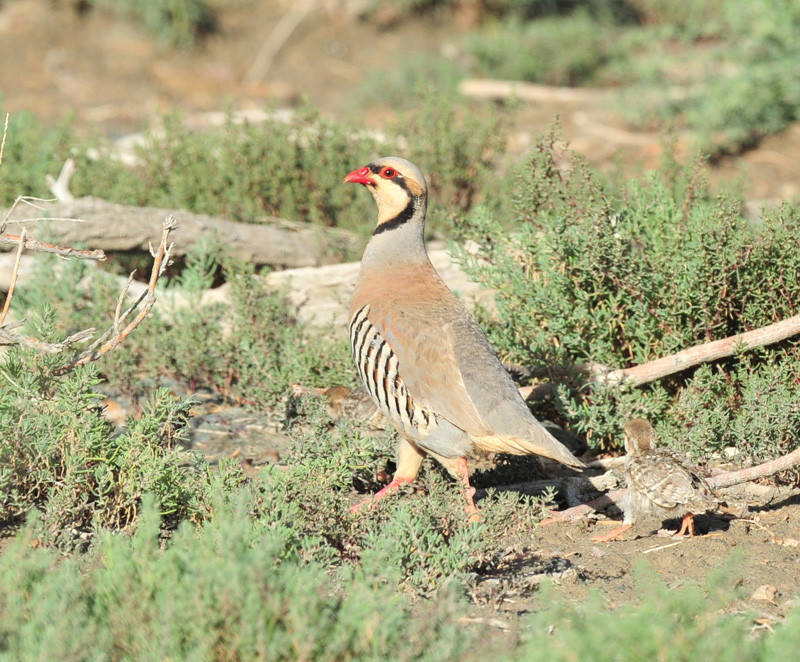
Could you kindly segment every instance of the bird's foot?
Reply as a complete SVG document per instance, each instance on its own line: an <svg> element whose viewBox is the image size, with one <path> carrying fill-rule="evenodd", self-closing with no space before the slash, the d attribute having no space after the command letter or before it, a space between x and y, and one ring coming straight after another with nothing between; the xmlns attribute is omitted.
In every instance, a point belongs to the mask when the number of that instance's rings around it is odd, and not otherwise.
<svg viewBox="0 0 800 662"><path fill-rule="evenodd" d="M464 489L463 493L466 501L465 506L465 512L468 516L468 521L472 523L479 522L481 518L479 512L479 511L474 502L474 496L476 489L470 486L470 487Z"/></svg>
<svg viewBox="0 0 800 662"><path fill-rule="evenodd" d="M395 476L390 483L373 495L365 499L351 507L350 512L355 513L362 511L365 508L374 508L376 503L387 496L395 493L404 485L412 482L414 478L409 478L401 476Z"/></svg>
<svg viewBox="0 0 800 662"><path fill-rule="evenodd" d="M615 539L622 539L622 534L633 526L630 523L619 527L604 535L597 535L592 537L591 540L595 542L608 542Z"/></svg>
<svg viewBox="0 0 800 662"><path fill-rule="evenodd" d="M675 537L678 537L682 536L688 532L689 536L695 536L694 530L693 513L687 513L684 517L682 521L681 527L679 531L675 533Z"/></svg>
<svg viewBox="0 0 800 662"><path fill-rule="evenodd" d="M463 486L463 493L465 500L465 511L468 516L468 521L472 523L479 522L481 518L478 510L474 502L474 496L477 490L469 483L469 473L466 458L459 458L457 462L457 471Z"/></svg>

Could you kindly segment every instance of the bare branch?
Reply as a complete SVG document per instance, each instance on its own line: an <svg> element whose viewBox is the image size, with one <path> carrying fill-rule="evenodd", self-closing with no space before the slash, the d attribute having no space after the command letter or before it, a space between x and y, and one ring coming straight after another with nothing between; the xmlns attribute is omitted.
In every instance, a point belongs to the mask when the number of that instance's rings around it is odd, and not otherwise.
<svg viewBox="0 0 800 662"><path fill-rule="evenodd" d="M271 67L275 57L294 31L302 21L316 6L316 0L304 0L292 4L291 9L284 14L268 36L252 64L243 79L247 83L253 84L263 79Z"/></svg>
<svg viewBox="0 0 800 662"><path fill-rule="evenodd" d="M68 158L64 164L57 179L48 174L46 177L46 181L48 188L58 201L67 202L74 201L74 197L69 189L70 182L76 170L75 162L72 158Z"/></svg>
<svg viewBox="0 0 800 662"><path fill-rule="evenodd" d="M148 297L150 292L149 288L143 291L140 295L124 312L120 313L121 307L123 303L131 284L135 271L128 277L125 283L118 298L113 325L108 329L85 350L85 353L91 353L98 347L105 344L109 338L119 333L119 329L121 325L134 310Z"/></svg>
<svg viewBox="0 0 800 662"><path fill-rule="evenodd" d="M487 79L467 79L460 83L458 89L461 94L470 98L485 99L507 99L512 98L540 103L555 102L597 102L608 98L610 93L608 89L590 88L573 88L542 85L518 81Z"/></svg>
<svg viewBox="0 0 800 662"><path fill-rule="evenodd" d="M587 515L593 512L604 509L609 506L614 504L618 504L627 493L627 489L624 488L610 492L584 504L572 507L557 513L546 519L541 522L542 526L550 524L571 521Z"/></svg>
<svg viewBox="0 0 800 662"><path fill-rule="evenodd" d="M63 351L72 345L87 339L95 333L96 329L92 328L83 330L72 335L59 342L51 343L44 342L37 339L19 334L15 329L25 324L25 319L17 322L7 324L0 328L0 345L19 346L49 353L58 353Z"/></svg>
<svg viewBox="0 0 800 662"><path fill-rule="evenodd" d="M687 369L699 364L716 360L733 355L737 351L752 349L780 342L800 333L800 314L785 320L757 329L723 339L705 343L650 362L629 368L605 371L601 369L593 375L591 382L615 385L623 383L635 386L639 386Z"/></svg>
<svg viewBox="0 0 800 662"><path fill-rule="evenodd" d="M723 488L770 476L800 464L800 447L788 454L761 464L734 472L730 472L709 478L707 482L712 489Z"/></svg>
<svg viewBox="0 0 800 662"><path fill-rule="evenodd" d="M15 288L16 283L18 276L21 257L24 248L26 229L23 228L12 273L10 284L6 297L2 312L0 315L0 329L2 327L8 312Z"/></svg>
<svg viewBox="0 0 800 662"><path fill-rule="evenodd" d="M19 204L26 204L37 209L44 211L44 207L33 203L36 202L55 202L55 199L45 199L32 196L18 196L7 211L4 217L3 222L0 226L0 234L4 231L6 225L9 220L11 215Z"/></svg>
<svg viewBox="0 0 800 662"><path fill-rule="evenodd" d="M105 343L98 347L97 341L78 356L57 370L55 374L63 374L79 366L96 360L119 345L148 315L156 301L156 296L155 292L157 283L170 263L171 252L175 244L168 243L170 233L176 229L175 219L170 215L164 222L162 235L158 249L155 253L148 289L123 314L117 315L122 305L119 301L113 326L104 335ZM123 329L117 330L122 322L140 303L144 304L136 317Z"/></svg>
<svg viewBox="0 0 800 662"><path fill-rule="evenodd" d="M2 138L2 143L0 143L0 164L2 164L8 129L10 114L6 113L5 121L4 126Z"/></svg>
<svg viewBox="0 0 800 662"><path fill-rule="evenodd" d="M30 250L58 255L64 257L73 257L83 259L91 259L100 261L104 261L106 258L104 251L98 249L92 250L84 250L42 242L30 237L24 237L24 247ZM6 234L0 235L0 244L19 246L23 242L24 230L22 236Z"/></svg>

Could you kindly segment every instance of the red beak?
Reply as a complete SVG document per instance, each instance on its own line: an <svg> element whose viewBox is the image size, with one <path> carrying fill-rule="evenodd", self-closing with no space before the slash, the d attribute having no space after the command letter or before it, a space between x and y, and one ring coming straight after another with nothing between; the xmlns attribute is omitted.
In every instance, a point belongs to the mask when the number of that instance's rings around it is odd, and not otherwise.
<svg viewBox="0 0 800 662"><path fill-rule="evenodd" d="M372 173L369 168L365 166L348 174L344 179L342 183L357 183L369 186L370 185L374 185L374 181L368 176Z"/></svg>

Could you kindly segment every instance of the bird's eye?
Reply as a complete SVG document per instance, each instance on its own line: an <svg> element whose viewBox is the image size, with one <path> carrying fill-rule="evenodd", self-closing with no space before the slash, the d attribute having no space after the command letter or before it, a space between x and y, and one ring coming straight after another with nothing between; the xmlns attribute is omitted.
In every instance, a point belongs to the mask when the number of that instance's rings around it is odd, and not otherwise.
<svg viewBox="0 0 800 662"><path fill-rule="evenodd" d="M397 175L397 171L392 168L388 167L386 167L381 170L380 174L385 178L389 179L393 178Z"/></svg>

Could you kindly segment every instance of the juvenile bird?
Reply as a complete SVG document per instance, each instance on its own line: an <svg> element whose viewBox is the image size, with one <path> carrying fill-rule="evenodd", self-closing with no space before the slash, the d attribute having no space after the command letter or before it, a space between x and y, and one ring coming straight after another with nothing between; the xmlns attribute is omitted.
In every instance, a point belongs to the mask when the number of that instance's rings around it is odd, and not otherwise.
<svg viewBox="0 0 800 662"><path fill-rule="evenodd" d="M401 158L387 156L348 174L343 181L366 185L378 205L378 223L365 250L349 313L350 344L359 374L375 404L390 419L401 435L397 455L397 470L391 482L372 497L353 507L353 511L380 499L415 479L426 454L430 454L462 482L468 512L476 513L466 460L475 450L543 456L577 469L584 466L533 417L481 328L442 280L428 258L423 238L427 204L427 182L418 167Z"/></svg>
<svg viewBox="0 0 800 662"><path fill-rule="evenodd" d="M648 421L638 418L628 422L624 428L626 456L625 463L625 474L628 490L625 503L623 525L607 534L593 537L592 540L604 542L619 537L639 519L651 515L666 519L683 517L681 528L675 535L681 536L687 531L694 536L693 515L717 509L718 503L709 485L685 456L673 450L655 447L655 431Z"/></svg>

